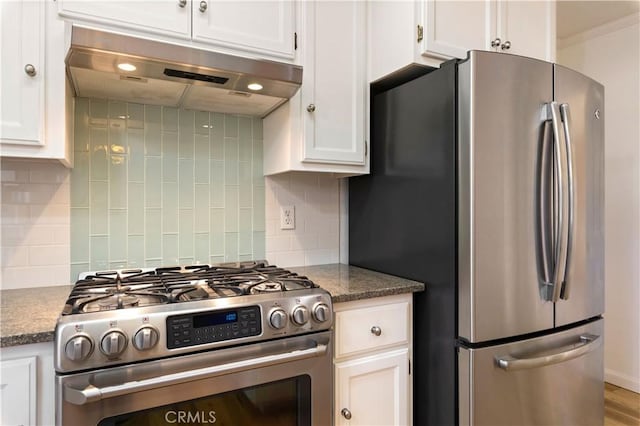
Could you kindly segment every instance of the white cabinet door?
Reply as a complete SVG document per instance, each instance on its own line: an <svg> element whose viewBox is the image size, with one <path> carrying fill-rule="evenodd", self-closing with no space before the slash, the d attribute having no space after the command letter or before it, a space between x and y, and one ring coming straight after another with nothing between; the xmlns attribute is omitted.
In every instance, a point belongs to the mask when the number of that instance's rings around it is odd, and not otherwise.
<svg viewBox="0 0 640 426"><path fill-rule="evenodd" d="M36 357L18 359L2 361L0 364L0 424L5 425L36 425Z"/></svg>
<svg viewBox="0 0 640 426"><path fill-rule="evenodd" d="M443 58L465 58L467 50L490 50L491 42L496 26L496 0L455 1L447 0L426 0L425 5L424 55Z"/></svg>
<svg viewBox="0 0 640 426"><path fill-rule="evenodd" d="M193 0L193 39L199 41L213 44L242 51L292 60L295 52L294 29L295 15L294 4L291 0L268 1Z"/></svg>
<svg viewBox="0 0 640 426"><path fill-rule="evenodd" d="M44 70L45 66L44 47L44 36L45 8L43 2L11 0L12 1L0 1L0 14L1 24L0 55L2 68L0 82L0 136L2 144L10 144L39 146L43 144L44 118Z"/></svg>
<svg viewBox="0 0 640 426"><path fill-rule="evenodd" d="M2 69L0 76L0 156L27 158L56 159L71 168L73 157L68 138L72 124L73 99L68 91L68 86L65 74L64 22L57 17L57 6L55 2L10 0L0 2L0 57Z"/></svg>
<svg viewBox="0 0 640 426"><path fill-rule="evenodd" d="M555 5L553 1L500 1L498 9L498 36L504 45L507 41L510 45L509 49L500 48L499 51L551 61L555 61Z"/></svg>
<svg viewBox="0 0 640 426"><path fill-rule="evenodd" d="M304 76L302 91L302 103L305 131L303 161L312 162L351 164L361 165L365 163L365 88L365 59L366 51L365 42L366 2L330 2L316 1L305 4L306 12Z"/></svg>
<svg viewBox="0 0 640 426"><path fill-rule="evenodd" d="M395 425L407 425L409 420L409 374L408 369L409 357L407 347L363 358L337 363L336 368L335 424L348 426Z"/></svg>
<svg viewBox="0 0 640 426"><path fill-rule="evenodd" d="M183 39L191 39L191 2L187 0L117 1L103 0L99 1L93 0L58 0L60 15L71 18L76 18L113 26L131 28L152 33L170 36Z"/></svg>

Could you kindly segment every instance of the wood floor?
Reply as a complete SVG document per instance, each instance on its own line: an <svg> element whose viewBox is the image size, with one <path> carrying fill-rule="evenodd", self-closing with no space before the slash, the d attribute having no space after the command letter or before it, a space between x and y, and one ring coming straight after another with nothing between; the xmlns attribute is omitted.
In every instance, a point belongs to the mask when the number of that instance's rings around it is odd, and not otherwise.
<svg viewBox="0 0 640 426"><path fill-rule="evenodd" d="M640 426L640 394L606 383L605 384L605 426Z"/></svg>

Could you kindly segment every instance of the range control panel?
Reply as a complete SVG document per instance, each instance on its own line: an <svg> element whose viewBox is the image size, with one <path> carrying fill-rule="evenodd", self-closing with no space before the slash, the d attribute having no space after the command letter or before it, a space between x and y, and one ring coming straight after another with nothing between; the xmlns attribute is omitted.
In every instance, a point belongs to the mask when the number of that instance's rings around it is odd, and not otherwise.
<svg viewBox="0 0 640 426"><path fill-rule="evenodd" d="M256 306L236 308L193 314L171 316L166 319L167 333L167 348L172 349L241 338L260 335L262 331L261 324L260 308Z"/></svg>
<svg viewBox="0 0 640 426"><path fill-rule="evenodd" d="M295 291L279 292L233 297L231 303L229 299L186 302L65 316L59 318L56 328L54 366L57 372L64 373L129 363L200 351L251 343L303 334L329 330L333 322L331 294L319 288Z"/></svg>

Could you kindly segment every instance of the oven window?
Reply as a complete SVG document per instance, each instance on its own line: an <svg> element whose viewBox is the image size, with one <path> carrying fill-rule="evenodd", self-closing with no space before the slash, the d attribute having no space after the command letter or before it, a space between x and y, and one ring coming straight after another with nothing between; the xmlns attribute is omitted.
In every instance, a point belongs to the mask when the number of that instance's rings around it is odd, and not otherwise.
<svg viewBox="0 0 640 426"><path fill-rule="evenodd" d="M296 377L192 400L175 403L155 408L125 414L101 420L98 426L122 426L195 425L238 426L242 425L289 426L311 426L311 380L308 374Z"/></svg>

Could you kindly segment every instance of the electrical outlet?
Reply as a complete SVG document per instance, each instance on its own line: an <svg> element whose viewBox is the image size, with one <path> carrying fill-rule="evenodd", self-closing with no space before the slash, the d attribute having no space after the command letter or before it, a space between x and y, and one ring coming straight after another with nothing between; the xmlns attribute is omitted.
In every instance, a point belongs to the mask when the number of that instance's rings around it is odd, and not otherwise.
<svg viewBox="0 0 640 426"><path fill-rule="evenodd" d="M282 206L280 214L280 225L281 229L295 229L295 206Z"/></svg>

